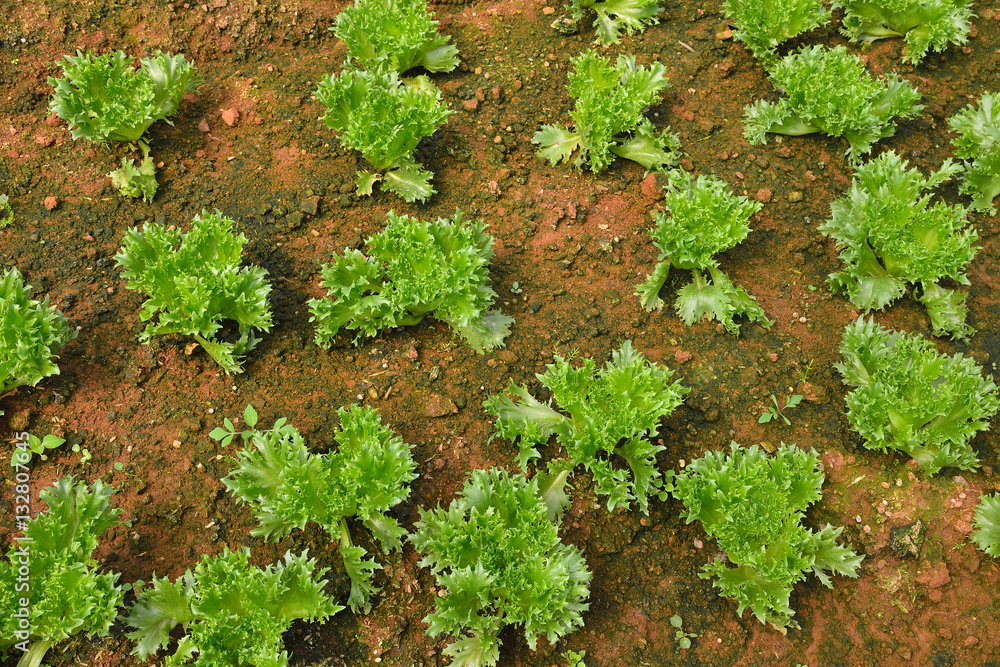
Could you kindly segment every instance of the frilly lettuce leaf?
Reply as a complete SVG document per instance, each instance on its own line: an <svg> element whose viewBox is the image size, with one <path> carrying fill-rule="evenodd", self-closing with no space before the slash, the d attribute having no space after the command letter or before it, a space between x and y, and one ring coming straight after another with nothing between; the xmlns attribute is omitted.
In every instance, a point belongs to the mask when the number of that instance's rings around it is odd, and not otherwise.
<svg viewBox="0 0 1000 667"><path fill-rule="evenodd" d="M458 210L451 220L440 218L434 222L425 222L389 211L387 228L367 241L367 257L355 250L349 250L322 267L323 285L328 291L328 298L310 300L311 321L317 322L316 343L326 348L342 328L358 331L358 338L376 335L384 329L413 325L429 315L447 323L479 353L501 347L513 320L497 311L488 310L497 294L489 286L489 263L493 256L492 239L482 221L465 222Z"/></svg>
<svg viewBox="0 0 1000 667"><path fill-rule="evenodd" d="M929 51L942 52L950 44L962 45L968 41L972 16L970 0L833 0L832 7L844 10L842 33L852 41L870 43L883 38L903 37L907 46L903 61L915 65L922 61Z"/></svg>
<svg viewBox="0 0 1000 667"><path fill-rule="evenodd" d="M800 34L826 24L830 19L830 11L818 0L725 0L724 6L726 15L733 21L737 29L733 34L734 38L745 43L755 57L768 66L777 59L776 49L784 42Z"/></svg>
<svg viewBox="0 0 1000 667"><path fill-rule="evenodd" d="M665 282L671 267L692 270L693 282L678 291L675 309L688 326L704 318L716 319L735 335L740 331L734 317L744 316L769 328L773 323L766 316L763 310L743 288L735 286L725 273L719 270L715 255L740 243L750 233L749 218L762 208L762 204L731 194L726 183L714 176L694 178L679 169L669 174L665 204L669 217L660 212L655 213L656 227L649 231L659 251L658 263L645 282L638 286L635 293L647 310L662 308L663 303L658 294Z"/></svg>
<svg viewBox="0 0 1000 667"><path fill-rule="evenodd" d="M713 584L723 596L733 598L737 603L739 616L748 607L761 623L769 623L784 634L788 626L797 627L789 601L793 586L811 570L826 587L833 587L828 573L855 577L863 557L834 542L843 529L828 526L816 532L800 524L808 507L820 499L823 476L818 455L783 443L771 458L757 446L745 448L733 442L730 455L713 450L693 461L673 477L670 492L685 505L687 522L700 521L707 534L716 539L727 560L717 559L705 565L700 576L714 579Z"/></svg>
<svg viewBox="0 0 1000 667"><path fill-rule="evenodd" d="M51 647L79 633L106 637L124 598L125 587L117 585L119 573L98 573L99 563L91 557L103 532L120 522L121 510L110 507L110 498L113 491L99 480L91 488L71 476L57 481L53 487L42 491L39 498L47 505L47 510L28 520L21 532L31 542L14 542L5 561L0 562L0 654L6 658L8 650L16 644L29 647L19 663L23 667L38 667ZM30 598L28 626L26 630L19 624L20 597ZM19 570L25 564L29 570L26 579L31 585L27 590L15 587L23 584L25 577Z"/></svg>
<svg viewBox="0 0 1000 667"><path fill-rule="evenodd" d="M950 357L938 354L931 342L919 336L886 329L871 320L860 317L844 330L840 350L844 360L835 366L842 375L844 383L853 388L846 398L849 424L864 438L867 447L882 451L891 449L908 453L929 476L945 467L978 468L978 460L969 442L979 431L989 429L989 421L1000 407L995 382L982 376L981 368L970 358L957 354Z"/></svg>
<svg viewBox="0 0 1000 667"><path fill-rule="evenodd" d="M903 295L908 284L921 284L923 295L919 299L926 305L937 335L948 334L961 340L975 331L965 323L964 297L937 284L946 277L960 284L969 284L964 269L975 258L977 232L966 225L966 208L938 201L931 205L931 194L926 192L963 170L961 166L947 159L939 170L925 177L916 168L908 169L905 161L892 151L887 151L857 169L850 189L843 197L831 203L831 219L818 226L820 232L836 240L845 269L829 277L834 290L845 290L855 305L866 310L881 309Z"/></svg>
<svg viewBox="0 0 1000 667"><path fill-rule="evenodd" d="M342 423L334 436L339 446L336 451L321 455L310 454L299 432L281 419L269 431L249 430L242 434L249 445L237 454L237 466L222 481L237 498L250 505L261 525L251 533L274 542L311 522L319 523L338 543L351 582L350 607L356 612L370 609L372 595L380 591L371 581L373 572L382 567L372 559L364 559L365 550L353 544L347 522L352 517L362 522L386 550L399 550L404 531L387 512L409 496L409 482L417 477L410 447L382 423L380 415L371 407L353 407L337 410ZM235 433L222 429L211 434L221 440Z"/></svg>
<svg viewBox="0 0 1000 667"><path fill-rule="evenodd" d="M775 87L785 95L776 102L759 101L745 107L744 136L752 144L765 143L768 132L797 136L819 132L847 139L849 146L847 157L852 164L859 165L862 155L869 153L874 142L895 134L895 117L908 118L916 116L923 107L918 102L920 94L894 73L883 82L871 78L860 59L841 46L831 48L815 45L786 56L770 68L770 79Z"/></svg>
<svg viewBox="0 0 1000 667"><path fill-rule="evenodd" d="M150 58L142 59L140 69L136 70L131 66L132 59L122 51L99 55L77 52L76 56L65 55L60 64L65 77L59 79L49 78L48 83L56 90L50 102L50 110L68 123L73 139L83 138L92 141L138 141L151 124L159 120L167 120L177 113L184 92L195 92L198 81L192 63L180 54L175 56L158 51Z"/></svg>
<svg viewBox="0 0 1000 667"><path fill-rule="evenodd" d="M71 328L62 313L50 305L48 298L41 301L31 298L31 285L26 286L19 271L14 267L5 271L0 282L0 398L20 386L35 386L46 377L59 374L59 369L54 360L64 345L77 336L77 331Z"/></svg>
<svg viewBox="0 0 1000 667"><path fill-rule="evenodd" d="M453 112L442 103L441 92L436 86L404 85L394 71L363 71L346 69L338 75L332 75L320 81L316 93L317 98L327 109L322 119L330 129L336 131L341 144L359 151L381 176L384 185L409 201L426 201L434 191L429 184L432 174L416 165L412 156L420 140L433 134ZM372 184L380 178L359 175L358 194L370 194Z"/></svg>
<svg viewBox="0 0 1000 667"><path fill-rule="evenodd" d="M153 335L173 333L192 335L226 372L232 374L242 372L243 357L260 342L252 329L271 330L272 318L267 296L272 288L266 280L267 271L259 267L239 267L246 237L232 232L234 221L218 212L204 212L194 217L191 231L187 233L158 224L144 223L142 229L134 228L127 231L121 250L115 258L130 289L141 290L149 296L139 316L148 323L139 339L147 344ZM218 339L216 335L226 320L238 324L239 339L234 343Z"/></svg>
<svg viewBox="0 0 1000 667"><path fill-rule="evenodd" d="M664 448L654 443L660 419L674 410L690 390L677 381L669 382L673 371L649 361L626 341L602 369L597 369L592 359L585 359L581 367L574 368L559 354L537 378L554 395L548 404L537 401L525 388L512 384L507 391L515 398L502 395L492 396L484 402L484 408L495 417L498 434L506 439L517 440L520 448L519 461L524 469L539 454L537 447L554 435L565 451L565 458L549 462L549 475L582 466L593 475L597 494L608 496L608 511L636 501L642 511L648 513L649 498L662 492L662 479L655 467L655 455ZM620 457L629 470L611 464Z"/></svg>
<svg viewBox="0 0 1000 667"><path fill-rule="evenodd" d="M593 11L596 15L593 25L595 29L595 43L605 46L619 42L623 31L630 35L644 32L646 26L658 23L658 16L662 9L657 0L572 0L571 4L567 6L576 22L582 20L588 11Z"/></svg>
<svg viewBox="0 0 1000 667"><path fill-rule="evenodd" d="M204 555L194 571L189 570L174 582L154 576L150 586L138 593L138 598L125 622L134 629L127 635L138 643L132 653L145 660L170 644L169 632L178 625L183 626L185 634L178 642L172 655L166 658L166 664L181 666L193 659L195 664L212 665L266 665L270 667L285 667L288 663L288 652L282 650L282 635L296 619L320 622L342 610L324 592L326 568L316 568L316 559L308 559L308 551L297 556L287 551L283 560L261 569L249 563L250 551L245 547L233 553L226 547L221 556Z"/></svg>
<svg viewBox="0 0 1000 667"><path fill-rule="evenodd" d="M648 169L661 170L679 161L679 139L666 128L658 134L651 122L642 115L645 109L659 101L661 93L669 86L663 65L655 63L647 67L637 66L633 57L620 56L613 66L608 58L589 50L571 60L574 70L570 75L567 91L578 100L570 115L574 122L573 131L554 125L545 125L532 137L532 143L542 147L536 154L554 165L561 161L568 161L575 151L580 150L573 163L580 169L585 165L596 173L605 170L614 159L614 155L635 161Z"/></svg>
<svg viewBox="0 0 1000 667"><path fill-rule="evenodd" d="M984 93L977 106L968 105L949 119L949 126L958 135L952 140L956 156L966 160L961 192L974 198L970 208L979 211L987 211L991 216L997 213L992 201L1000 192L1000 95L993 93Z"/></svg>
<svg viewBox="0 0 1000 667"><path fill-rule="evenodd" d="M431 72L451 72L459 63L457 48L449 44L450 37L438 34L438 22L434 20L425 0L358 0L338 13L335 30L335 35L346 44L348 62L371 70L382 69L394 71L400 75L416 67L422 67Z"/></svg>
<svg viewBox="0 0 1000 667"><path fill-rule="evenodd" d="M535 481L497 469L475 470L447 509L420 510L420 518L410 540L423 555L419 565L430 568L444 594L435 599L436 609L426 619L430 636L448 633L455 639L444 651L452 660L449 667L489 667L499 659L499 632L507 625L522 626L526 643L534 651L538 635L544 635L551 644L583 624L582 612L588 609L589 584L592 577L578 548L560 542L556 525L550 521Z"/></svg>

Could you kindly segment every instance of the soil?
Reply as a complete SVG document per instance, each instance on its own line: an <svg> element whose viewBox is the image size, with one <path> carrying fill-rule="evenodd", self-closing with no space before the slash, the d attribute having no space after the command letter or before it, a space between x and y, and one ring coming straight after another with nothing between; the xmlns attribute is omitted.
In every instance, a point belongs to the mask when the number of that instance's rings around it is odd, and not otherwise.
<svg viewBox="0 0 1000 667"><path fill-rule="evenodd" d="M627 339L650 358L674 368L693 392L661 426L664 471L729 443L790 442L821 453L828 480L808 522L846 526L842 539L866 556L858 580L836 579L832 591L811 577L797 586L791 602L801 627L782 635L723 599L697 572L718 553L698 524L684 525L677 502L652 502L649 517L633 509L608 513L585 473L575 475L576 496L563 525L563 538L583 549L594 576L585 628L532 653L513 629L504 632L501 666L565 665L564 650L585 650L587 665L860 666L1000 664L998 565L967 540L978 494L1000 487L996 433L982 433L972 442L984 466L975 472L948 471L927 480L903 458L866 450L844 417L844 390L834 369L840 332L857 314L843 295L830 293L824 279L840 266L833 243L815 231L851 178L842 140L822 136L790 138L751 148L742 137L742 106L775 94L764 71L740 44L725 38L720 3L672 0L658 25L607 50L665 64L673 86L648 114L657 125L670 124L683 141L685 170L716 174L750 197L771 198L754 220L751 237L721 257L722 268L753 295L777 323L769 330L747 323L737 339L710 321L687 327L671 312L645 313L632 293L657 258L646 230L661 197L638 165L620 160L599 176L537 159L529 138L542 123L568 123L567 61L590 45L593 28L565 37L548 26L564 9L535 0L438 4L437 15L463 57L458 71L434 76L455 113L443 130L419 149L439 192L425 205L408 204L385 192L360 200L351 189L358 159L318 119L323 110L312 95L320 78L339 69L345 50L328 29L343 3L304 0L208 0L204 2L116 0L4 2L0 28L0 191L10 195L16 224L0 233L0 257L66 314L80 335L61 352L60 374L3 400L2 432L60 433L70 442L33 469L34 493L65 474L112 483L131 526L109 529L98 555L127 582L183 573L203 554L250 545L258 564L306 547L330 571L330 592L346 600L348 585L336 548L316 525L272 545L249 535L256 522L218 482L231 467L228 451L207 436L210 430L253 403L264 425L285 416L318 452L331 448L338 406L368 403L414 448L421 475L395 516L411 528L420 508L448 502L472 468L496 465L516 470L516 445L497 438L481 402L514 380L540 393L535 377L557 352L605 359ZM480 357L436 321L389 332L354 347L345 339L327 353L314 345L306 299L319 295L319 264L381 229L389 209L423 217L450 216L456 208L487 220L496 239L492 276L500 308L517 320L505 349ZM270 271L275 324L238 377L228 377L199 349L185 355L186 339L170 336L139 344L141 295L127 290L113 259L127 228L147 219L185 227L200 210L218 208L249 237L244 259ZM156 123L148 133L161 187L152 203L119 199L106 178L129 149L76 142L47 108L56 61L66 52L120 48L137 57L156 50L186 53L203 77L199 95L186 97L173 124ZM422 620L433 608L436 586L409 545L401 554L381 555L383 593L367 616L343 611L324 625L296 623L285 641L294 665L443 666L446 638L430 639ZM876 149L892 148L926 171L951 154L946 118L994 85L1000 50L999 9L976 2L975 33L965 48L952 47L915 68L901 63L902 43L884 40L864 53L872 72L898 71L926 96L926 110ZM983 247L969 269L971 322L980 332L968 343L936 340L940 351L970 353L994 376L1000 348L997 218L972 214ZM107 638L76 638L49 652L48 665L138 665L121 621ZM877 316L881 324L929 335L929 322L918 303L905 298ZM889 530L921 519L927 526L919 558L898 559L890 547ZM764 405L796 392L808 395L784 423L757 424ZM847 44L831 25L788 44ZM691 649L680 648L668 619L677 613L693 638ZM13 483L6 477L0 514L12 516ZM940 191L946 202L962 201L953 183ZM93 459L83 465L72 444L88 449ZM450 399L458 410L431 418ZM662 293L669 302L683 277Z"/></svg>

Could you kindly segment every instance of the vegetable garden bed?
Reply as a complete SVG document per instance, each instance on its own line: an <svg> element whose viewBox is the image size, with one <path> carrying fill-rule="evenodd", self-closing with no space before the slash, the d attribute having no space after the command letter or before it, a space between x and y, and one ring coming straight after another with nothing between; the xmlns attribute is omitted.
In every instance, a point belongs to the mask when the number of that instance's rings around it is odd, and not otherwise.
<svg viewBox="0 0 1000 667"><path fill-rule="evenodd" d="M843 200L861 163L892 151L927 178L959 156L949 119L997 87L1000 7L976 1L968 42L929 51L917 65L901 40L881 39L866 49L838 33L841 18L777 47L778 56L812 45L845 46L874 78L896 74L919 92L921 108L895 118L895 135L876 140L869 156L816 115L825 134L780 137L751 146L744 137L744 107L762 99L784 108L765 67L737 40L719 2L669 1L656 24L602 49L588 12L572 31L571 12L555 3L508 1L434 4L439 29L458 50L458 68L429 74L443 105L414 151L380 156L342 146L323 98L349 52L331 29L346 3L309 0L87 1L43 0L9 5L0 20L0 225L13 216L0 230L0 259L69 319L56 374L2 398L2 436L55 434L66 441L39 441L30 472L30 513L45 507L38 494L66 475L116 489L109 501L129 523L107 527L95 554L102 573L120 573L118 584L182 576L208 553L239 569L244 546L260 568L306 550L327 580L325 614L347 605L323 623L295 620L283 640L292 665L447 665L451 630L430 638L425 620L448 591L426 566L443 563L434 507L473 506L467 480L474 469L541 470L551 461L573 465L557 546L539 537L546 550L572 563L570 605L589 584L589 608L563 618L563 638L528 649L522 625L499 629L499 665L568 666L582 650L588 665L1000 665L1000 570L971 540L979 495L1000 489L1000 438L987 428L970 439L976 470L964 452L931 477L923 448L870 450L848 420L849 392L838 369L842 334L865 313L844 268L845 222L862 217L863 204ZM788 615L743 613L699 572L722 555L720 524L703 525L690 501L699 459L709 450L730 454L730 441L793 460L784 443L817 452L825 479L820 500L788 497L788 506L805 514L798 535L821 535L865 557L841 566L830 590L811 574L795 584L788 602L798 626L779 632ZM334 461L344 443L344 408L356 403L378 411L397 458L409 446L415 465L409 495L386 513L349 508L284 516L289 524L266 541L257 517L282 512L230 492L237 466L250 403L264 432L284 417L317 461ZM129 229L160 226L173 249L198 215L218 221L215 209L246 237L241 263L267 270L269 317L257 313L252 334L227 324L217 335L240 354L227 374L210 353L212 338L182 330L140 342L149 281L133 292L118 257ZM144 131L159 188L131 186L135 199L122 198L106 175L145 155L137 145L78 142L48 106L63 55L120 50L133 59L183 53L202 80L180 100L173 126L159 121ZM424 249L456 213L485 223L464 256L439 237L433 262L378 278L387 284L458 261L488 261L488 282L470 278L481 320L434 303L398 300L376 329L329 327L317 346L315 311L338 283L320 264L389 257L378 238L390 219L428 222L405 238ZM548 401L561 385L535 378L551 364L600 368L625 353L624 342L688 391L666 388L655 429L624 419L637 433L653 432L648 451L609 446L590 465L565 415L612 429L621 424L580 410L571 391L550 405L551 430L536 445L513 419L495 436L506 406L491 398L520 385L519 402ZM899 298L871 316L883 327L922 336L944 355L964 354L995 379L1000 348L999 218L983 209L967 214L981 249L940 288L935 277L899 277L891 289L925 298ZM643 117L603 153L583 141L587 85L568 92L566 84L590 47L623 71L663 76ZM676 241L651 232L665 207L726 187L645 171L678 157L680 170L722 180L748 222L686 265L660 256ZM106 637L75 636L48 651L47 665L140 665L126 622L116 621ZM16 533L16 474L1 466L0 529L5 551ZM354 595L345 564L359 549L380 566ZM958 177L933 184L931 203L971 204ZM732 298L686 308L684 321L673 308L713 281ZM394 550L392 522L423 537ZM610 483L611 469L633 471L646 482ZM666 495L684 480L684 502ZM523 522L545 521L534 507ZM582 555L592 579L575 570Z"/></svg>

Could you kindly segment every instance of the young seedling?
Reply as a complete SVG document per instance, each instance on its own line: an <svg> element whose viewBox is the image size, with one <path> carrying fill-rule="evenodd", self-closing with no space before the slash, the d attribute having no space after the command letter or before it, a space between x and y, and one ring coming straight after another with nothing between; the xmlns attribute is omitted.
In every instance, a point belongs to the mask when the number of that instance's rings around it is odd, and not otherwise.
<svg viewBox="0 0 1000 667"><path fill-rule="evenodd" d="M5 228L13 224L14 217L13 210L9 202L9 197L5 194L0 194L0 228Z"/></svg>
<svg viewBox="0 0 1000 667"><path fill-rule="evenodd" d="M669 618L670 625L675 628L675 640L680 648L685 650L691 648L692 644L691 640L698 637L698 633L685 632L683 629L683 621L681 617L675 614Z"/></svg>
<svg viewBox="0 0 1000 667"><path fill-rule="evenodd" d="M148 588L136 581L137 600L125 621L133 630L127 634L137 644L132 653L144 661L172 643L171 631L180 624L184 632L164 664L178 666L193 663L196 667L249 666L285 667L290 659L287 651L282 650L284 634L297 619L322 622L342 609L324 592L326 568L316 568L316 559L308 559L308 551L298 556L288 551L280 562L261 568L249 564L250 552L246 547L232 553L227 546L220 556L203 555L194 571L188 570L174 582L154 576Z"/></svg>
<svg viewBox="0 0 1000 667"><path fill-rule="evenodd" d="M922 95L893 73L884 82L871 78L861 60L841 46L831 48L815 45L786 56L770 69L770 80L783 96L776 102L761 100L744 108L744 136L751 145L766 143L768 133L799 136L822 132L833 137L844 137L848 142L847 159L853 166L859 165L862 157L870 152L874 143L895 133L895 118L914 118L924 107L917 102Z"/></svg>
<svg viewBox="0 0 1000 667"><path fill-rule="evenodd" d="M831 219L817 227L820 232L835 239L844 267L843 271L830 275L829 281L833 290L845 290L854 305L865 310L882 309L903 295L911 283L920 287L920 296L914 295L926 308L935 335L966 339L975 332L967 321L966 293L940 285L944 278L968 286L965 270L977 253L975 229L966 226L966 208L939 200L930 206L931 194L925 193L961 171L962 166L947 159L940 169L925 178L917 168L908 169L906 162L893 151L887 151L856 170L849 193L831 203Z"/></svg>
<svg viewBox="0 0 1000 667"><path fill-rule="evenodd" d="M817 453L782 444L773 456L768 456L756 446L744 448L734 442L729 453L710 451L674 475L669 491L685 505L687 522L700 521L709 537L715 538L726 559L715 559L702 568L701 578L713 578L713 586L738 603L738 616L748 607L761 623L768 623L784 634L789 626L798 627L788 602L794 585L812 571L826 587L832 587L831 574L838 574L854 578L864 557L835 542L844 529L827 525L817 532L801 524L808 507L820 499L824 478Z"/></svg>
<svg viewBox="0 0 1000 667"><path fill-rule="evenodd" d="M586 667L584 660L587 651L576 652L571 650L567 650L562 653L562 657L568 661L566 667Z"/></svg>
<svg viewBox="0 0 1000 667"><path fill-rule="evenodd" d="M987 212L991 215L996 215L996 209L993 205L993 200L1000 192L1000 94L984 93L977 108L970 104L949 119L949 127L959 135L952 140L956 156L966 161L960 192L974 197L970 209Z"/></svg>
<svg viewBox="0 0 1000 667"><path fill-rule="evenodd" d="M143 306L140 316L147 324L139 338L142 343L148 344L154 335L178 333L191 336L229 374L241 374L244 357L261 342L254 330L270 331L272 319L268 298L272 286L266 281L267 271L259 267L240 267L246 236L233 234L234 221L218 212L204 212L194 217L190 233L160 224L144 223L142 229L134 228L127 231L120 251L115 258L130 289L142 291L149 297ZM237 323L239 337L234 343L225 340L219 335L225 321Z"/></svg>
<svg viewBox="0 0 1000 667"><path fill-rule="evenodd" d="M35 386L44 378L59 374L59 369L54 360L64 345L77 336L77 331L71 328L62 313L50 305L47 297L42 301L31 298L32 290L30 285L26 286L20 273L15 267L5 271L0 282L0 399L22 386Z"/></svg>
<svg viewBox="0 0 1000 667"><path fill-rule="evenodd" d="M169 118L177 113L183 95L187 92L195 92L198 80L191 62L182 55L171 55L157 51L152 57L143 59L138 71L131 66L132 59L122 51L99 55L77 52L77 56L66 55L58 64L63 68L64 78L49 78L48 82L55 90L50 103L50 110L68 123L73 139L81 138L94 142L121 141L139 145L145 155L140 168L136 171L131 160L123 159L123 167L111 174L113 183L125 196L136 197L140 195L150 202L156 190L155 169L143 134L158 119L172 124Z"/></svg>
<svg viewBox="0 0 1000 667"><path fill-rule="evenodd" d="M938 353L931 342L920 336L883 328L874 321L860 317L845 329L840 346L843 362L834 365L852 391L846 396L847 416L852 427L863 437L868 448L881 451L898 450L910 455L929 476L946 467L956 467L968 470L979 466L978 458L968 442L980 431L988 430L991 417L1000 409L997 386L990 377L983 377L981 368L972 358L957 354L950 357Z"/></svg>
<svg viewBox="0 0 1000 667"><path fill-rule="evenodd" d="M570 115L574 122L572 131L560 125L544 125L530 140L541 147L536 154L554 166L560 162L568 162L575 152L580 151L572 163L580 170L585 165L596 173L603 171L614 161L615 156L634 161L648 170L662 171L679 161L680 140L667 128L658 133L649 119L643 116L643 110L659 101L662 93L669 85L663 64L655 63L647 67L637 66L633 57L620 56L614 66L607 58L590 50L571 60L573 71L570 75L567 90L577 101Z"/></svg>
<svg viewBox="0 0 1000 667"><path fill-rule="evenodd" d="M845 10L841 32L853 42L863 42L867 45L884 38L903 38L906 44L906 53L903 57L903 61L913 65L920 63L929 51L942 52L950 44L962 45L966 43L971 29L971 0L833 0L832 8Z"/></svg>
<svg viewBox="0 0 1000 667"><path fill-rule="evenodd" d="M777 59L776 49L784 42L798 35L826 24L830 19L830 13L820 0L725 0L724 6L727 17L733 21L737 29L733 34L734 38L745 43L755 57L766 65L772 65Z"/></svg>
<svg viewBox="0 0 1000 667"><path fill-rule="evenodd" d="M52 647L76 635L107 636L124 597L126 586L117 584L119 573L99 573L100 563L92 557L102 534L110 527L123 523L119 519L122 510L112 508L109 499L113 491L99 480L91 488L71 476L57 481L53 487L42 491L39 498L47 505L47 510L28 520L18 519L25 541L14 542L5 561L0 562L0 620L0 656L5 659L13 646L21 656L16 667L39 667ZM30 494L27 483L13 487L18 499ZM20 601L24 596L31 603L26 606ZM25 506L17 514L28 513Z"/></svg>
<svg viewBox="0 0 1000 667"><path fill-rule="evenodd" d="M664 305L659 295L672 267L692 271L693 282L678 291L674 309L688 326L706 318L718 320L732 335L738 335L740 326L734 318L744 316L769 328L773 323L744 288L735 286L726 274L722 272L714 256L740 243L750 233L749 218L761 208L762 204L731 194L726 183L714 176L700 176L695 178L680 170L670 173L666 190L665 207L670 216L658 211L655 216L656 227L649 231L659 252L658 263L645 282L637 287L636 292L646 310L660 309Z"/></svg>
<svg viewBox="0 0 1000 667"><path fill-rule="evenodd" d="M452 219L441 218L429 223L390 211L386 228L366 241L366 255L355 249L348 249L331 263L322 265L322 286L329 292L326 298L309 300L311 321L317 322L315 343L327 349L342 328L357 331L355 343L364 337L371 337L386 329L414 325L429 316L447 323L479 353L501 347L514 320L497 310L490 310L497 293L489 286L489 264L494 255L491 236L482 221L467 222L457 210Z"/></svg>
<svg viewBox="0 0 1000 667"><path fill-rule="evenodd" d="M382 423L380 415L373 408L357 407L337 410L342 423L334 436L339 446L337 450L323 455L309 453L300 433L283 418L277 420L271 430L256 430L257 412L249 405L244 412L245 431L237 432L231 420L225 419L225 428L215 428L209 435L227 445L239 434L248 446L237 454L237 466L222 481L239 500L251 506L261 525L250 533L275 542L295 529L302 530L309 521L319 523L337 543L351 582L351 591L348 603L355 612L370 610L372 596L380 590L372 582L372 574L382 566L372 559L364 559L366 550L353 544L348 519L353 518L367 528L386 550L399 550L405 530L387 512L409 496L409 483L417 477L410 447Z"/></svg>
<svg viewBox="0 0 1000 667"><path fill-rule="evenodd" d="M420 510L420 519L409 539L422 555L419 565L430 568L441 591L435 598L436 609L424 619L432 638L446 632L456 639L443 650L452 660L449 667L492 667L499 659L501 629L508 625L520 628L530 649L535 651L538 636L544 635L551 645L584 623L582 615L588 608L589 585L592 576L578 548L560 542L557 525L549 519L547 507L541 496L537 481L497 469L475 470L447 509Z"/></svg>
<svg viewBox="0 0 1000 667"><path fill-rule="evenodd" d="M47 460L47 451L56 449L66 442L65 439L51 434L47 435L40 439L36 436L28 434L26 439L19 439L13 451L11 462L11 467L22 466L27 466L31 461L34 455L39 455L42 461ZM79 445L76 445L75 451L79 451Z"/></svg>
<svg viewBox="0 0 1000 667"><path fill-rule="evenodd" d="M780 407L777 399L773 393L770 396L774 406L764 406L764 412L759 416L758 423L764 424L779 418L788 426L792 424L784 412L797 406L804 397L797 394L786 397L784 406Z"/></svg>

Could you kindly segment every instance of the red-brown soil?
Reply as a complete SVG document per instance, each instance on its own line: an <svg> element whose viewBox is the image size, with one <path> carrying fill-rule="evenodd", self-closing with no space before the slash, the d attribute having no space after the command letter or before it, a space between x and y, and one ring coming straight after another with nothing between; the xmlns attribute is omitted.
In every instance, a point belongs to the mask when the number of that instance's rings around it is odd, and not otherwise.
<svg viewBox="0 0 1000 667"><path fill-rule="evenodd" d="M558 353L576 352L603 360L627 338L648 357L675 368L692 393L662 427L662 470L729 443L788 442L819 451L827 467L825 494L808 521L847 526L842 538L866 555L858 580L837 579L831 591L811 577L791 597L801 627L781 635L720 597L698 571L717 551L698 524L684 525L676 502L653 501L649 517L632 510L608 514L586 474L575 475L576 496L562 528L565 539L583 549L594 576L585 627L558 644L530 652L515 631L504 632L501 666L565 666L564 650L586 650L590 667L685 665L739 666L1000 665L998 566L967 540L977 495L1000 486L996 434L984 432L973 443L985 466L976 472L947 471L926 481L905 459L867 451L844 417L844 389L833 367L842 328L857 315L843 295L830 293L824 278L840 266L833 243L815 231L851 178L842 140L816 136L749 146L742 137L742 106L773 93L765 72L739 43L716 37L725 28L719 2L670 1L660 24L607 50L665 63L673 86L648 114L658 126L669 123L683 140L686 169L718 175L747 196L772 191L747 241L722 256L722 268L778 321L769 331L748 323L737 340L712 322L687 327L670 311L646 314L632 294L657 257L646 231L659 199L636 164L619 162L598 176L538 160L528 140L542 123L568 122L567 61L589 46L593 29L565 38L548 27L562 8L533 0L437 6L442 31L451 35L464 60L454 73L434 76L456 114L421 153L439 192L425 205L410 205L387 193L359 200L351 189L358 158L318 120L323 108L311 97L319 78L339 69L344 49L327 29L344 3L309 0L7 2L0 16L0 191L10 196L16 224L0 233L0 261L19 270L81 330L60 356L61 374L3 400L2 431L57 432L92 452L85 466L68 446L34 468L34 492L66 474L110 482L132 525L108 531L100 556L127 581L179 575L203 554L248 545L260 564L304 547L330 568L330 591L345 600L348 585L335 545L314 525L273 546L249 535L255 522L218 481L230 469L229 452L208 437L209 431L253 402L265 424L286 416L319 452L331 447L337 407L363 400L414 446L421 476L396 516L411 528L420 508L448 502L472 468L495 465L516 469L515 445L496 438L481 402L513 380L539 390L534 377ZM479 357L440 323L430 322L325 352L314 345L306 299L320 294L318 264L381 229L389 209L425 217L449 215L457 208L486 220L497 240L492 276L502 310L517 319L505 350ZM179 336L138 344L140 295L127 290L113 259L126 229L146 219L184 226L203 208L222 210L250 239L244 256L270 271L275 324L238 377L226 377L200 349L187 356ZM149 133L161 188L152 204L119 199L106 178L128 149L73 142L63 121L48 117L49 77L63 53L119 48L137 57L158 49L187 54L203 77L200 95L185 99L173 126L158 122ZM422 619L434 608L435 584L409 545L402 554L382 556L384 592L366 617L342 612L324 625L296 624L285 639L295 665L446 665ZM901 43L882 41L866 53L873 72L898 71L926 96L927 109L876 149L894 148L923 169L935 168L951 153L946 118L995 84L1000 49L999 10L977 2L976 34L965 48L951 48L915 69L900 62ZM971 214L984 246L969 270L971 322L980 332L967 344L938 340L940 350L970 353L992 374L1000 352L997 218ZM77 638L51 651L48 665L138 665L120 622L106 639ZM756 423L765 404L794 392L805 372L818 394L789 413L793 425ZM921 518L928 526L920 559L898 560L887 546L889 529ZM930 334L920 304L904 299L877 317L885 325ZM691 649L680 650L668 619L678 613L695 637ZM13 492L9 478L0 500L0 536L10 533ZM793 43L846 43L832 25ZM431 418L426 407L438 397L454 400L458 413ZM941 191L947 202L961 201L953 183ZM240 112L234 126L222 122L223 109ZM317 214L287 215L308 207L319 196Z"/></svg>

